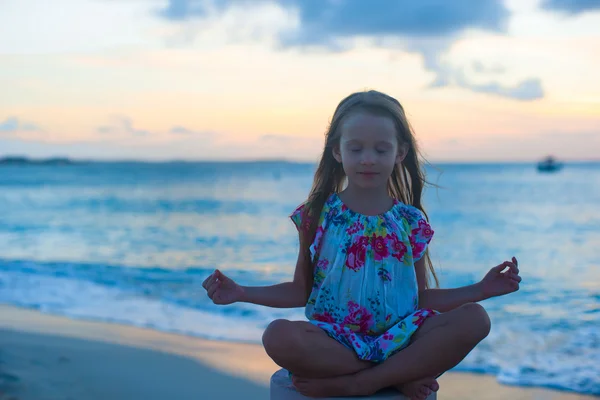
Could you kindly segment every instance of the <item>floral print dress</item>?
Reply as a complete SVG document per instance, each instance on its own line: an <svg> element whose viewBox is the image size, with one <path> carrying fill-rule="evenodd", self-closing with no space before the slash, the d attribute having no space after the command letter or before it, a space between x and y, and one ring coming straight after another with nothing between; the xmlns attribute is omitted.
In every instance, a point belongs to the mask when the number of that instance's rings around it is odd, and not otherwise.
<svg viewBox="0 0 600 400"><path fill-rule="evenodd" d="M391 209L379 215L369 216L357 213L346 207L336 192L327 200L322 210L315 238L310 247L311 258L315 266L313 287L305 308L305 314L309 321L324 330L328 335L356 352L360 359L376 362L381 362L408 345L412 336L426 318L439 313L429 309L418 309L418 287L413 263L422 257L433 235L433 231L421 211L415 207L396 201ZM289 216L299 230L307 230L310 221L303 220L304 203Z"/></svg>

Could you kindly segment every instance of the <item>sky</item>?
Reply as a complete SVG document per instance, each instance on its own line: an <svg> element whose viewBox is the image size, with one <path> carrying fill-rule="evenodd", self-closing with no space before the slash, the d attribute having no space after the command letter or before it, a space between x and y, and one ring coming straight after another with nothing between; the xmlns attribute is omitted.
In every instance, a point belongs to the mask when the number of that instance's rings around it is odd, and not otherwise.
<svg viewBox="0 0 600 400"><path fill-rule="evenodd" d="M430 161L532 161L551 154L563 159L599 159L600 151L600 0L177 0L0 0L0 156L59 157L108 160L187 160L282 159L316 162L322 150L324 134L338 101L353 92L372 88L396 97L404 106L423 155Z"/></svg>

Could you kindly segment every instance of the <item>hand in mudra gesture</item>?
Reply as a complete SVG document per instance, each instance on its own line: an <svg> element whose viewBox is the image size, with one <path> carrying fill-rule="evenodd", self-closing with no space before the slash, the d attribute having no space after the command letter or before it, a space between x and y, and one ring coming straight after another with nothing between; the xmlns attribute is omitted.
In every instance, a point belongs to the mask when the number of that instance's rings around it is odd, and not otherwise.
<svg viewBox="0 0 600 400"><path fill-rule="evenodd" d="M223 305L231 304L240 300L243 294L243 290L241 286L217 269L210 276L206 278L202 284L202 286L207 292L208 297L212 300L214 304Z"/></svg>
<svg viewBox="0 0 600 400"><path fill-rule="evenodd" d="M522 279L519 273L518 262L516 258L513 256L511 261L506 261L492 268L480 282L485 296L488 297L493 297L505 295L519 290L520 283Z"/></svg>

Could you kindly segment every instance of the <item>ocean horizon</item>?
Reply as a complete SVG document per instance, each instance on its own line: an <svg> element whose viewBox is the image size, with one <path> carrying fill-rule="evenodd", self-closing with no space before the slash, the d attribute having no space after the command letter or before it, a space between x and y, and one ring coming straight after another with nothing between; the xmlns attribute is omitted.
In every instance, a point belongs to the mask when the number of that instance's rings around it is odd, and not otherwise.
<svg viewBox="0 0 600 400"><path fill-rule="evenodd" d="M288 216L308 195L316 161L247 160L163 161L74 160L70 165L0 165L0 302L78 319L113 322L212 339L259 343L264 328L273 318L305 319L302 308L274 309L247 304L212 305L201 286L202 281L217 267L243 285L270 285L291 279L298 249L297 234ZM427 169L429 181L438 186L426 188L424 203L435 233L430 249L443 288L475 283L493 266L516 255L524 281L519 292L481 302L492 318L492 332L455 370L489 374L506 384L544 387L600 395L600 170L600 161L565 161L564 168L554 173L538 173L535 161L431 162Z"/></svg>
<svg viewBox="0 0 600 400"><path fill-rule="evenodd" d="M39 157L25 156L17 154L0 155L0 163L13 160L22 160L24 164L30 163L34 164L41 161L63 160L78 164L87 163L110 164L204 164L218 163L216 164L271 163L304 164L315 164L319 161L317 156L313 159L273 158L235 158L195 159L173 158L165 159L121 158L117 159L85 157L75 157L64 155L41 156ZM440 159L436 160L430 159L425 159L425 164L434 165L467 165L512 164L534 164L545 158L544 154L537 158L509 159L450 159L446 160ZM600 158L564 158L556 157L557 161L576 165L583 164L593 164L600 163Z"/></svg>

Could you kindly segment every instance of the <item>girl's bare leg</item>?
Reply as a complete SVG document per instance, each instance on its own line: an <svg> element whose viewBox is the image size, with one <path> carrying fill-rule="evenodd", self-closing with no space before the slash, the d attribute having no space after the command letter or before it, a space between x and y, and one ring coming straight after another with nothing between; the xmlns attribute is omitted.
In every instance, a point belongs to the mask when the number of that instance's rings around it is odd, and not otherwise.
<svg viewBox="0 0 600 400"><path fill-rule="evenodd" d="M275 320L271 323L263 335L263 344L269 356L280 366L293 373L295 383L297 376L301 379L310 378L328 378L354 374L377 364L358 359L354 352L331 338L321 329L307 322L301 321ZM399 391L412 398L421 398L417 394L424 394L424 399L432 391L437 391L439 386L433 377L395 386Z"/></svg>
<svg viewBox="0 0 600 400"><path fill-rule="evenodd" d="M454 367L482 340L488 335L490 328L490 320L483 307L475 303L470 303L448 312L428 318L414 336L414 341L407 347L391 357L386 361L371 368L364 369L352 375L346 375L332 378L316 379L296 379L295 386L301 393L310 397L350 396L357 395L370 395L385 387L395 386L436 376Z"/></svg>
<svg viewBox="0 0 600 400"><path fill-rule="evenodd" d="M327 378L353 374L370 367L375 364L359 359L353 351L328 336L324 331L308 322L302 321L290 321L281 319L273 321L268 327L263 335L263 344L267 353L277 365L290 371L293 375L308 378Z"/></svg>

